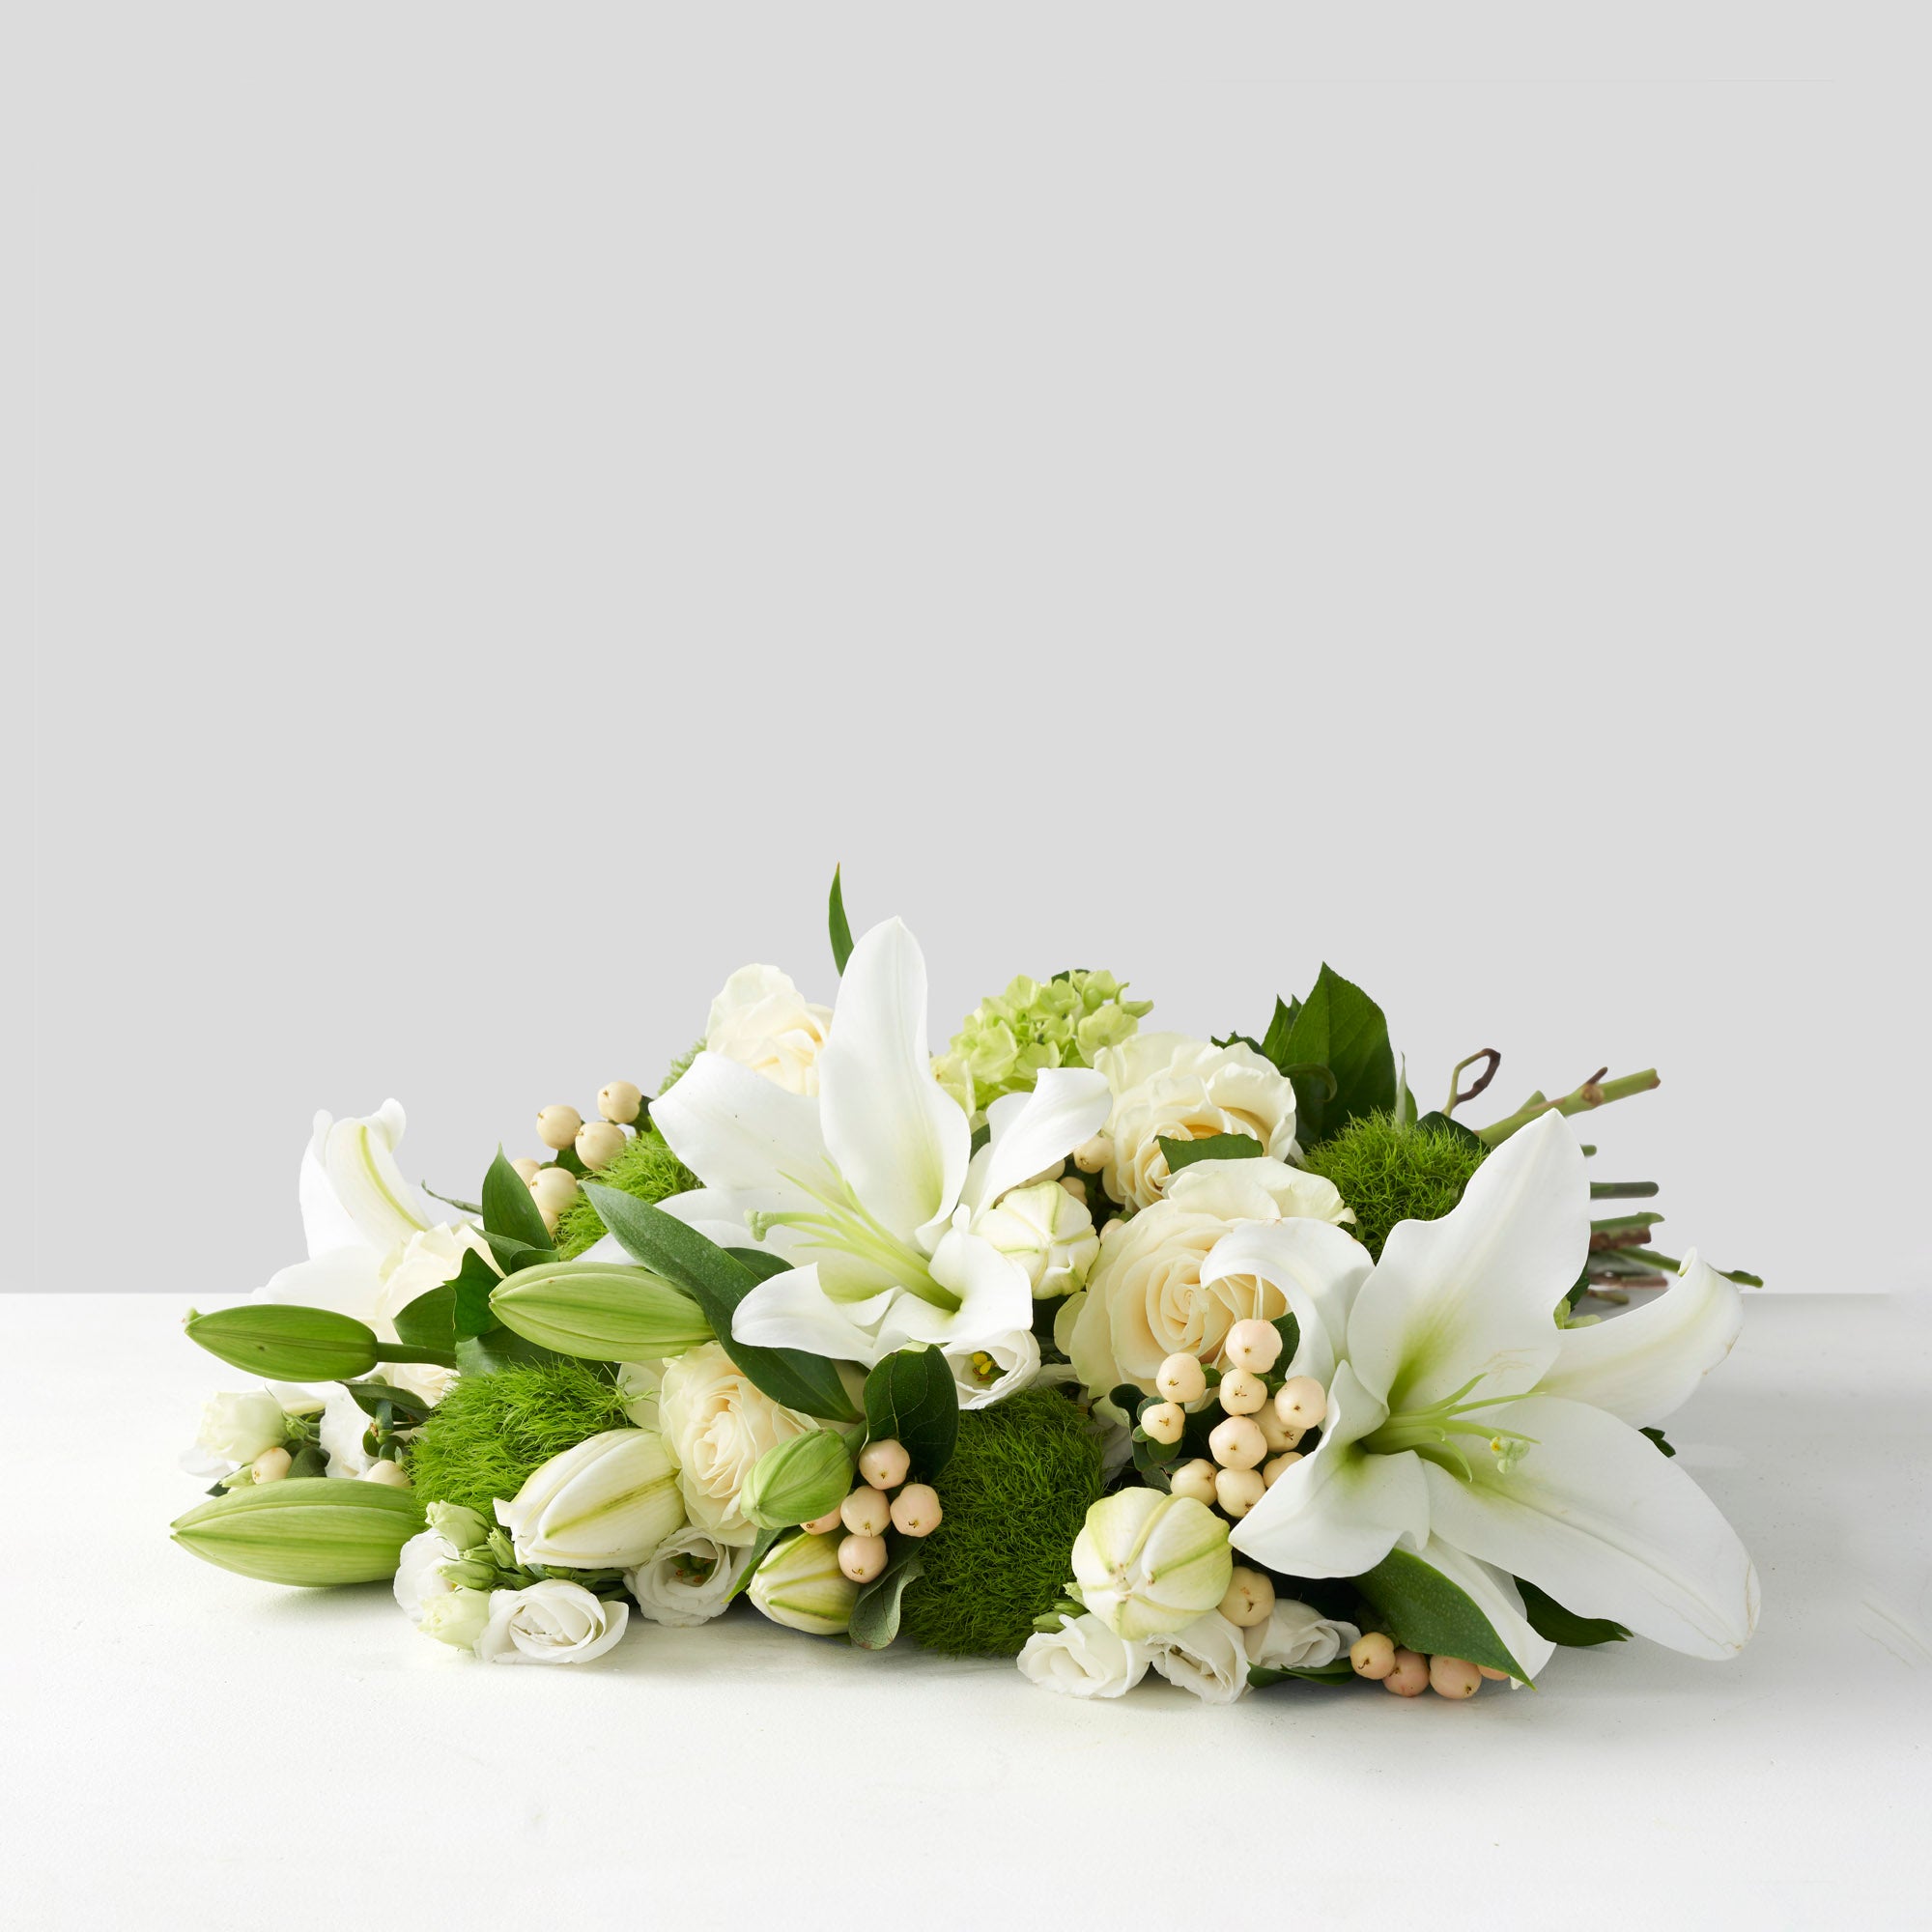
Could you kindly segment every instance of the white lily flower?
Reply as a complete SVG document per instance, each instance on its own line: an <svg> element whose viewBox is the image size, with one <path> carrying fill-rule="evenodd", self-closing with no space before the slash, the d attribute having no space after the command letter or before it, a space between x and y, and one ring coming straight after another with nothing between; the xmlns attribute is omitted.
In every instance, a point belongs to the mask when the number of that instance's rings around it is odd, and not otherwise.
<svg viewBox="0 0 1932 1932"><path fill-rule="evenodd" d="M1532 1675L1551 1652L1527 1625L1513 1577L1530 1580L1578 1615L1608 1618L1691 1656L1727 1659L1751 1635L1759 1605L1756 1575L1735 1532L1686 1472L1637 1431L1673 1411L1731 1347L1743 1321L1737 1290L1690 1253L1670 1289L1634 1314L1582 1329L1558 1330L1552 1311L1585 1264L1590 1199L1580 1148L1564 1120L1549 1113L1511 1137L1473 1176L1459 1206L1440 1220L1399 1224L1377 1264L1337 1230L1304 1219L1240 1227L1216 1245L1202 1274L1259 1273L1284 1290L1303 1325L1293 1372L1329 1383L1321 1445L1287 1471L1232 1533L1235 1546L1288 1576L1349 1577L1370 1570L1399 1544L1444 1573L1483 1608L1513 1656Z"/></svg>
<svg viewBox="0 0 1932 1932"><path fill-rule="evenodd" d="M705 1051L653 1108L653 1121L673 1150L707 1184L663 1206L724 1246L762 1242L793 1264L748 1293L733 1315L733 1334L750 1345L796 1348L869 1366L902 1345L933 1343L955 1358L1001 1345L1031 1324L1034 1298L1026 1270L971 1230L976 1209L1038 1175L1096 1131L1110 1105L1105 1078L1090 1069L1048 1069L1019 1106L1001 1110L986 1149L971 1160L968 1118L934 1079L926 1036L926 969L916 940L895 918L867 931L849 956L827 1042L817 1058L817 1095L795 1094L730 1060Z"/></svg>

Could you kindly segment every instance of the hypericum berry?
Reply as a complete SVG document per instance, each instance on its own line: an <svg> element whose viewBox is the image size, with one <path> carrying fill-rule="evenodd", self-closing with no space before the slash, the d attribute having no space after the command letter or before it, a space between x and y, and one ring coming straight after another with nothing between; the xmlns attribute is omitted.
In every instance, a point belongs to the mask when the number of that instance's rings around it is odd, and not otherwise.
<svg viewBox="0 0 1932 1932"><path fill-rule="evenodd" d="M579 1183L574 1176L562 1168L549 1167L540 1170L529 1184L538 1207L549 1214L560 1214L579 1196Z"/></svg>
<svg viewBox="0 0 1932 1932"><path fill-rule="evenodd" d="M1327 1398L1321 1384L1310 1377L1296 1377L1286 1382L1276 1396L1275 1405L1278 1419L1289 1427L1303 1431L1319 1426L1325 1416Z"/></svg>
<svg viewBox="0 0 1932 1932"><path fill-rule="evenodd" d="M1260 1376L1244 1369L1235 1369L1225 1374L1216 1391L1220 1406L1230 1414L1251 1415L1262 1409L1267 1401L1267 1386Z"/></svg>
<svg viewBox="0 0 1932 1932"><path fill-rule="evenodd" d="M1207 1392L1206 1375L1201 1362L1191 1354L1176 1353L1165 1358L1155 1376L1156 1390L1167 1400L1184 1405L1201 1399Z"/></svg>
<svg viewBox="0 0 1932 1932"><path fill-rule="evenodd" d="M1303 1459L1299 1451L1287 1451L1271 1458L1261 1467L1264 1486L1271 1488L1288 1469Z"/></svg>
<svg viewBox="0 0 1932 1932"><path fill-rule="evenodd" d="M293 1460L285 1448L277 1446L265 1450L253 1462L250 1466L254 1482L259 1485L282 1480L288 1476Z"/></svg>
<svg viewBox="0 0 1932 1932"><path fill-rule="evenodd" d="M1088 1190L1083 1180L1076 1175L1063 1176L1058 1184L1076 1202L1084 1207L1088 1205Z"/></svg>
<svg viewBox="0 0 1932 1932"><path fill-rule="evenodd" d="M378 1460L362 1475L363 1480L402 1490L412 1489L411 1478L398 1463L386 1460Z"/></svg>
<svg viewBox="0 0 1932 1932"><path fill-rule="evenodd" d="M1429 1660L1429 1687L1444 1698L1459 1700L1473 1696L1479 1689L1482 1681L1482 1674L1476 1665L1463 1659L1437 1655Z"/></svg>
<svg viewBox="0 0 1932 1932"><path fill-rule="evenodd" d="M1071 1157L1076 1167L1083 1173L1095 1174L1103 1170L1112 1156L1112 1141L1106 1134L1098 1134L1084 1142L1074 1150Z"/></svg>
<svg viewBox="0 0 1932 1932"><path fill-rule="evenodd" d="M600 1089L598 1095L599 1112L607 1122L628 1125L636 1122L641 1109L643 1097L640 1089L632 1082L619 1080L608 1083Z"/></svg>
<svg viewBox="0 0 1932 1932"><path fill-rule="evenodd" d="M588 1170L597 1171L609 1166L623 1151L628 1139L619 1125L602 1121L583 1124L575 1138L575 1150L578 1157Z"/></svg>
<svg viewBox="0 0 1932 1932"><path fill-rule="evenodd" d="M545 1146L556 1151L572 1146L583 1123L580 1113L573 1107L559 1103L547 1106L540 1110L536 1118L537 1136Z"/></svg>
<svg viewBox="0 0 1932 1932"><path fill-rule="evenodd" d="M875 1534L855 1534L846 1536L838 1547L838 1559L842 1573L854 1582L863 1584L871 1581L883 1572L887 1561L888 1548L882 1536Z"/></svg>
<svg viewBox="0 0 1932 1932"><path fill-rule="evenodd" d="M1279 1452L1297 1448L1304 1435L1302 1429L1290 1427L1281 1420L1275 1405L1269 1402L1257 1413L1256 1418L1270 1451Z"/></svg>
<svg viewBox="0 0 1932 1932"><path fill-rule="evenodd" d="M532 1157L519 1157L510 1163L513 1169L527 1184L533 1181L536 1176L541 1170L543 1164Z"/></svg>
<svg viewBox="0 0 1932 1932"><path fill-rule="evenodd" d="M810 1535L821 1535L843 1529L842 1507L833 1509L822 1516L801 1525L804 1532Z"/></svg>
<svg viewBox="0 0 1932 1932"><path fill-rule="evenodd" d="M910 1465L910 1455L896 1439L881 1438L867 1445L858 1458L858 1472L866 1484L882 1491L894 1490L905 1481Z"/></svg>
<svg viewBox="0 0 1932 1932"><path fill-rule="evenodd" d="M1141 1413L1140 1426L1150 1439L1164 1445L1171 1445L1179 1441L1184 1432L1187 1418L1185 1410L1176 1402L1163 1402L1150 1406Z"/></svg>
<svg viewBox="0 0 1932 1932"><path fill-rule="evenodd" d="M856 1537L881 1537L890 1520L890 1502L883 1492L865 1485L851 1492L840 1505L840 1517L846 1529Z"/></svg>
<svg viewBox="0 0 1932 1932"><path fill-rule="evenodd" d="M1383 1681L1395 1669L1396 1648L1392 1639L1383 1633L1373 1632L1362 1634L1350 1648L1349 1655L1350 1664L1357 1675L1372 1681Z"/></svg>
<svg viewBox="0 0 1932 1932"><path fill-rule="evenodd" d="M1478 1666L1479 1674L1488 1681L1502 1682L1509 1682L1509 1673L1505 1671L1487 1666Z"/></svg>
<svg viewBox="0 0 1932 1932"><path fill-rule="evenodd" d="M1196 1458L1180 1465L1169 1474L1170 1492L1188 1497L1210 1506L1216 1501L1215 1480L1218 1473L1214 1464L1206 1459Z"/></svg>
<svg viewBox="0 0 1932 1932"><path fill-rule="evenodd" d="M1226 1469L1249 1470L1262 1462L1266 1452L1266 1443L1258 1425L1248 1416L1231 1415L1214 1428L1208 1438L1210 1452L1215 1462Z"/></svg>
<svg viewBox="0 0 1932 1932"><path fill-rule="evenodd" d="M943 1520L943 1512L937 1492L928 1485L913 1482L901 1489L891 1504L890 1515L894 1526L905 1535L918 1538L929 1535Z"/></svg>
<svg viewBox="0 0 1932 1932"><path fill-rule="evenodd" d="M1259 1471L1252 1468L1224 1468L1217 1472L1215 1479L1216 1501L1227 1514L1238 1520L1246 1515L1262 1497L1265 1486Z"/></svg>
<svg viewBox="0 0 1932 1932"><path fill-rule="evenodd" d="M1223 1360L1235 1368L1264 1375L1273 1367L1282 1348L1282 1338L1279 1330L1270 1322L1258 1319L1249 1319L1236 1322L1228 1332L1223 1345Z"/></svg>
<svg viewBox="0 0 1932 1932"><path fill-rule="evenodd" d="M1416 1652L1399 1647L1394 1653L1392 1669L1382 1680L1384 1689L1404 1697L1417 1697L1430 1687L1429 1660Z"/></svg>
<svg viewBox="0 0 1932 1932"><path fill-rule="evenodd" d="M1238 1628L1249 1628L1265 1622L1271 1613L1275 1603L1275 1592L1271 1581L1265 1574L1238 1565L1233 1570L1229 1588L1219 1606L1220 1613Z"/></svg>

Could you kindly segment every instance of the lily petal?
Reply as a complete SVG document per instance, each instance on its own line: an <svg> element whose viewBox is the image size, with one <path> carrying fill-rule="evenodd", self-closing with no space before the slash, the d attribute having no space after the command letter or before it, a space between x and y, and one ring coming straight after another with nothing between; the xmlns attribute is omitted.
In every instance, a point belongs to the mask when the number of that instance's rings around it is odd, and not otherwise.
<svg viewBox="0 0 1932 1932"><path fill-rule="evenodd" d="M1433 1535L1418 1547L1409 1544L1414 1552L1464 1592L1488 1619L1508 1652L1533 1679L1552 1656L1555 1645L1538 1634L1528 1622L1519 1588L1513 1577Z"/></svg>
<svg viewBox="0 0 1932 1932"><path fill-rule="evenodd" d="M837 1303L825 1294L814 1266L804 1266L769 1278L749 1293L732 1313L732 1339L759 1347L798 1349L837 1359L854 1360L870 1367L884 1351L875 1331L895 1296L892 1290L861 1303Z"/></svg>
<svg viewBox="0 0 1932 1932"><path fill-rule="evenodd" d="M403 1107L391 1097L372 1116L336 1121L324 1111L316 1114L311 1141L302 1164L298 1191L310 1256L357 1242L382 1254L433 1225L437 1218L426 1196L404 1179L393 1155L407 1124Z"/></svg>
<svg viewBox="0 0 1932 1932"><path fill-rule="evenodd" d="M700 1053L673 1087L651 1104L651 1119L679 1159L711 1188L737 1191L783 1191L797 1205L807 1201L796 1183L813 1187L826 1179L826 1151L814 1102L719 1054Z"/></svg>
<svg viewBox="0 0 1932 1932"><path fill-rule="evenodd" d="M975 1157L977 1198L968 1198L966 1205L976 1208L997 1202L1001 1196L1065 1157L1072 1150L1100 1131L1111 1106L1111 1092L1102 1074L1085 1068L1052 1068L1039 1071L1034 1091L1001 1096L988 1110L989 1140L983 1168Z"/></svg>
<svg viewBox="0 0 1932 1932"><path fill-rule="evenodd" d="M276 1271L261 1292L264 1300L276 1303L290 1303L340 1313L367 1324L384 1340L394 1340L394 1331L382 1317L384 1286L378 1251L360 1245L334 1249Z"/></svg>
<svg viewBox="0 0 1932 1932"><path fill-rule="evenodd" d="M1736 1287L1699 1259L1694 1249L1686 1253L1677 1281L1640 1307L1594 1324L1559 1332L1556 1361L1536 1385L1539 1393L1588 1403L1637 1426L1656 1423L1676 1410L1694 1390L1701 1378L1727 1354L1743 1328L1743 1302Z"/></svg>
<svg viewBox="0 0 1932 1932"><path fill-rule="evenodd" d="M957 1310L944 1310L908 1293L894 1305L881 1329L881 1339L894 1348L907 1342L941 1343L948 1352L969 1351L1030 1326L1033 1313L1032 1286L1022 1266L967 1230L967 1210L962 1209L936 1248L929 1267L933 1280L959 1298Z"/></svg>
<svg viewBox="0 0 1932 1932"><path fill-rule="evenodd" d="M1586 1404L1537 1394L1501 1409L1509 1427L1533 1439L1528 1451L1507 1474L1473 1457L1474 1481L1465 1483L1434 1463L1425 1469L1431 1527L1442 1540L1537 1585L1580 1616L1611 1618L1643 1635L1690 1655L1722 1660L1740 1650L1755 1627L1759 1595L1755 1572L1734 1530L1683 1468L1624 1421Z"/></svg>
<svg viewBox="0 0 1932 1932"><path fill-rule="evenodd" d="M1334 1372L1322 1439L1317 1449L1285 1471L1231 1534L1230 1543L1281 1574L1310 1577L1357 1576L1378 1564L1402 1536L1424 1541L1430 1528L1430 1506L1420 1461L1413 1454L1372 1455L1355 1445L1388 1418L1385 1406L1360 1384L1346 1361Z"/></svg>
<svg viewBox="0 0 1932 1932"><path fill-rule="evenodd" d="M1364 1385L1379 1394L1399 1412L1446 1400L1478 1377L1488 1381L1483 1393L1516 1393L1532 1387L1558 1353L1553 1308L1581 1272L1589 1248L1588 1182L1579 1144L1563 1119L1552 1112L1519 1131L1478 1167L1458 1206L1439 1220L1400 1222L1388 1236L1375 1272L1355 1301L1349 1327L1349 1356Z"/></svg>
<svg viewBox="0 0 1932 1932"><path fill-rule="evenodd" d="M921 1230L952 1210L966 1176L971 1135L965 1113L933 1078L927 1038L925 965L919 945L901 922L894 918L872 928L856 945L845 966L828 1042L818 1057L819 1116L826 1147L852 1193L867 1210L902 1241L915 1241ZM685 1081L667 1097L674 1101Z"/></svg>
<svg viewBox="0 0 1932 1932"><path fill-rule="evenodd" d="M1211 1247L1201 1265L1200 1278L1204 1285L1231 1275L1255 1275L1282 1292L1299 1325L1299 1341L1293 1359L1281 1367L1285 1376L1309 1375L1326 1385L1345 1348L1350 1308L1374 1267L1367 1250L1338 1227L1312 1219L1295 1218L1275 1222L1242 1222Z"/></svg>

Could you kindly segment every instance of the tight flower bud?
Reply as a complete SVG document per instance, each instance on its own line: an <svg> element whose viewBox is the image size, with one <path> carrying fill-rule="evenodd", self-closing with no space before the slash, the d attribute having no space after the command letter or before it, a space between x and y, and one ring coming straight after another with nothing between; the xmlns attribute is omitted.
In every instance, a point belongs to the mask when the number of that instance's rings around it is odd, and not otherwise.
<svg viewBox="0 0 1932 1932"><path fill-rule="evenodd" d="M892 1438L882 1438L867 1444L858 1458L858 1471L864 1483L878 1490L889 1491L896 1488L906 1480L910 1465L910 1455L899 1442Z"/></svg>
<svg viewBox="0 0 1932 1932"><path fill-rule="evenodd" d="M464 1555L485 1544L490 1532L490 1525L478 1512L464 1505L438 1500L427 1505L426 1515L429 1527L438 1533L450 1548Z"/></svg>
<svg viewBox="0 0 1932 1932"><path fill-rule="evenodd" d="M838 1559L841 1572L855 1583L863 1584L871 1581L883 1572L888 1558L888 1548L882 1536L853 1534L843 1538L839 1545Z"/></svg>
<svg viewBox="0 0 1932 1932"><path fill-rule="evenodd" d="M554 1104L542 1108L536 1118L536 1129L539 1141L555 1151L572 1146L583 1123L581 1115L573 1106Z"/></svg>
<svg viewBox="0 0 1932 1932"><path fill-rule="evenodd" d="M1217 1472L1215 1465L1207 1459L1198 1458L1181 1464L1171 1472L1169 1479L1171 1492L1209 1505L1215 1501L1215 1479Z"/></svg>
<svg viewBox="0 0 1932 1932"><path fill-rule="evenodd" d="M512 1274L491 1293L491 1311L515 1334L558 1352L606 1362L648 1362L673 1356L713 1338L711 1324L696 1302L645 1268L626 1264L580 1260L538 1265Z"/></svg>
<svg viewBox="0 0 1932 1932"><path fill-rule="evenodd" d="M755 1607L774 1622L813 1634L835 1635L846 1631L859 1587L844 1573L838 1561L839 1536L830 1535L799 1535L776 1546L760 1564L746 1591Z"/></svg>
<svg viewBox="0 0 1932 1932"><path fill-rule="evenodd" d="M423 1512L412 1493L367 1483L321 1478L290 1478L269 1485L248 1487L201 1504L172 1524L173 1539L196 1556L242 1575L294 1586L328 1586L390 1578L404 1544L426 1527Z"/></svg>
<svg viewBox="0 0 1932 1932"><path fill-rule="evenodd" d="M840 1505L840 1516L846 1529L856 1536L881 1536L890 1521L890 1505L883 1492L868 1486L863 1486L852 1491Z"/></svg>
<svg viewBox="0 0 1932 1932"><path fill-rule="evenodd" d="M895 1498L890 1506L893 1525L903 1535L920 1538L929 1535L944 1518L938 1494L930 1486L923 1484L907 1484Z"/></svg>
<svg viewBox="0 0 1932 1932"><path fill-rule="evenodd" d="M1229 1330L1223 1344L1223 1360L1231 1367L1263 1376L1272 1368L1281 1351L1282 1336L1273 1323L1257 1318L1237 1321Z"/></svg>
<svg viewBox="0 0 1932 1932"><path fill-rule="evenodd" d="M574 1146L578 1157L588 1170L597 1171L610 1165L623 1151L629 1140L619 1126L606 1122L597 1122L584 1124L576 1136Z"/></svg>
<svg viewBox="0 0 1932 1932"><path fill-rule="evenodd" d="M598 1091L598 1108L605 1121L620 1124L629 1124L636 1122L641 1109L643 1096L640 1089L634 1083L620 1080L608 1083Z"/></svg>
<svg viewBox="0 0 1932 1932"><path fill-rule="evenodd" d="M528 1476L513 1500L497 1502L497 1518L510 1533L519 1562L580 1569L626 1568L642 1563L686 1520L674 1463L657 1433L639 1429L616 1429L599 1434L550 1459Z"/></svg>
<svg viewBox="0 0 1932 1932"><path fill-rule="evenodd" d="M364 1322L327 1309L288 1304L255 1303L207 1315L191 1314L185 1324L188 1337L226 1363L274 1380L348 1380L367 1374L377 1363L377 1336Z"/></svg>
<svg viewBox="0 0 1932 1932"><path fill-rule="evenodd" d="M812 1430L779 1442L761 1455L739 1490L737 1509L750 1522L763 1528L784 1528L837 1513L852 1482L852 1462L843 1438L832 1430Z"/></svg>
<svg viewBox="0 0 1932 1932"><path fill-rule="evenodd" d="M1206 1375L1201 1362L1191 1354L1176 1353L1165 1358L1155 1376L1156 1390L1167 1400L1184 1405L1200 1400L1207 1392Z"/></svg>
<svg viewBox="0 0 1932 1932"><path fill-rule="evenodd" d="M424 1604L417 1629L424 1634L460 1649L472 1649L489 1623L491 1611L490 1590L477 1587L458 1587Z"/></svg>
<svg viewBox="0 0 1932 1932"><path fill-rule="evenodd" d="M1092 1505L1072 1551L1072 1569L1088 1609L1128 1642L1179 1631L1217 1605L1226 1592L1233 1568L1226 1524L1203 1503L1191 1497L1138 1487L1121 1491Z"/></svg>

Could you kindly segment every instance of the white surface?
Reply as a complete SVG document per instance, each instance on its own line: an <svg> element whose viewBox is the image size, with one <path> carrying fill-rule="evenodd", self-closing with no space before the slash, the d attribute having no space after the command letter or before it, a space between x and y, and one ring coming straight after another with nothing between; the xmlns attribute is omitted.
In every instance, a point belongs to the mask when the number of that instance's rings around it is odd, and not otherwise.
<svg viewBox="0 0 1932 1932"><path fill-rule="evenodd" d="M1765 1585L1761 1632L1734 1665L1704 1665L1642 1644L1559 1656L1539 1693L1488 1690L1468 1706L1367 1690L1276 1689L1217 1711L1152 1682L1119 1703L1082 1705L1031 1689L1009 1664L948 1662L899 1647L877 1658L770 1627L748 1607L696 1632L638 1625L607 1662L578 1670L483 1667L412 1634L382 1586L333 1593L284 1592L199 1564L168 1544L164 1525L198 1494L169 1464L205 1392L237 1380L180 1338L166 1301L106 1296L0 1301L0 1350L11 1371L10 1570L0 1659L0 1895L9 1926L471 1925L1053 1927L1213 1923L1318 1926L1771 1928L1923 1923L1922 1849L1932 1696L1932 1482L1923 1419L1932 1330L1918 1308L1862 1297L1753 1299L1744 1340L1670 1433L1752 1547Z"/></svg>
<svg viewBox="0 0 1932 1932"><path fill-rule="evenodd" d="M1665 1182L1670 1237L1789 1290L1890 1289L1932 1277L1915 1194L1932 1147L1895 1042L1921 994L1926 446L1926 108L1902 39L1925 10L1840 5L1403 6L572 9L570 23L486 8L37 7L12 70L32 149L38 281L0 319L37 318L37 652L6 687L34 724L7 763L38 913L35 1106L0 1109L38 1182L43 1286L245 1293L294 1258L293 1176L311 1112L409 1104L411 1173L469 1199L498 1138L520 1150L539 1104L662 1072L735 965L773 958L829 996L822 895L842 859L857 920L903 913L931 953L936 1034L1016 972L1109 964L1188 1031L1252 1031L1326 958L1378 996L1429 1100L1463 1053L1502 1049L1501 1100L1657 1063L1665 1090L1602 1118L1606 1162ZM133 1112L164 1128L168 1159L112 1159L96 1122ZM156 1254L148 1231L180 1218L219 1199L219 1248Z"/></svg>

